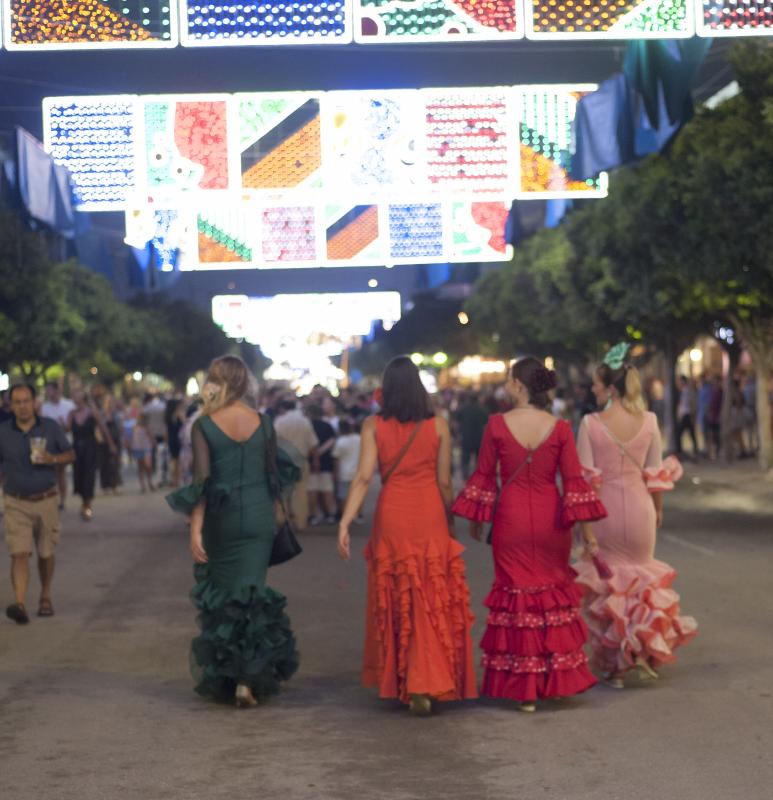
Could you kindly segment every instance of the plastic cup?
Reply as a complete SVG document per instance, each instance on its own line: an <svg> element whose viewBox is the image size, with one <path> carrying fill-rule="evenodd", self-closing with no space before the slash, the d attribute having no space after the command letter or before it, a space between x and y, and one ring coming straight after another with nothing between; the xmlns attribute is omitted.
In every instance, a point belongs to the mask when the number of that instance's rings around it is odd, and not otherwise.
<svg viewBox="0 0 773 800"><path fill-rule="evenodd" d="M30 448L31 460L33 464L39 464L43 462L44 455L46 451L46 437L30 437Z"/></svg>

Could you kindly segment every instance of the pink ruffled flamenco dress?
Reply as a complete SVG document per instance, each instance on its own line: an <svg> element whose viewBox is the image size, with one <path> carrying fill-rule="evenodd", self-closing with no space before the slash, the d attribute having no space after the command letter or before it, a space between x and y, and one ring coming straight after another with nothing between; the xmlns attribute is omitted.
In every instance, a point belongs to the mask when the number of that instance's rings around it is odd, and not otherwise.
<svg viewBox="0 0 773 800"><path fill-rule="evenodd" d="M585 416L578 437L578 452L586 473L608 511L608 517L594 526L602 557L611 569L612 577L604 581L590 562L582 561L578 564L578 582L585 591L583 610L589 628L594 667L607 674L621 674L642 662L652 668L675 661L674 651L697 634L697 624L693 617L680 615L680 597L672 587L677 572L670 566L654 558L656 539L656 513L650 493L669 491L682 474L682 466L676 458L661 459L662 447L656 416L648 411L639 432L628 442L619 442L597 414Z"/></svg>
<svg viewBox="0 0 773 800"><path fill-rule="evenodd" d="M496 511L491 540L495 569L495 581L485 603L489 610L486 630L482 640L484 675L481 694L529 703L541 698L564 697L583 692L597 682L588 667L584 647L588 632L579 612L582 591L575 581L576 573L569 564L574 522L595 520L605 516L605 509L583 476L570 427L565 421L558 421L549 436L535 449L524 448L513 436L501 414L490 418L484 434L476 470L452 506L453 513L474 521L491 522L497 491L497 470L504 486ZM559 493L556 477L561 473L564 497ZM506 482L523 463L523 467L510 484Z"/></svg>

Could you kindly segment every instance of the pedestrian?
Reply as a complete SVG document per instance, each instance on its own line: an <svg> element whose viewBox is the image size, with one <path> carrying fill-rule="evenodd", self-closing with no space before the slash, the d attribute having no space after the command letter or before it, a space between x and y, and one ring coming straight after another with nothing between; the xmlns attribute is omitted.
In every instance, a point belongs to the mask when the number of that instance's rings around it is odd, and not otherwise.
<svg viewBox="0 0 773 800"><path fill-rule="evenodd" d="M42 404L40 413L42 417L53 419L65 430L67 429L69 412L74 409L74 403L69 399L63 397L60 386L58 382L48 382L45 387L45 399ZM57 481L59 492L59 511L64 510L67 496L67 469L65 465L60 465L55 468L57 473Z"/></svg>
<svg viewBox="0 0 773 800"><path fill-rule="evenodd" d="M336 492L339 510L341 514L353 480L357 470L361 441L361 437L351 422L342 418L339 422L339 435L333 448L332 454L336 468ZM355 511L357 521L363 521L361 507Z"/></svg>
<svg viewBox="0 0 773 800"><path fill-rule="evenodd" d="M310 458L319 441L310 420L297 406L297 398L293 395L286 395L279 403L275 426L278 437L294 448L303 466L301 477L292 494L290 511L296 528L302 532L308 525L309 512L308 497L308 483L310 471Z"/></svg>
<svg viewBox="0 0 773 800"><path fill-rule="evenodd" d="M476 697L470 630L472 622L461 544L452 536L448 517L452 498L450 429L445 421L433 415L430 399L423 386L417 369L408 356L400 356L388 363L383 376L380 413L367 419L363 426L359 465L350 489L339 528L338 551L341 558L350 559L350 526L362 502L378 465L381 475L382 487L377 502L371 537L365 552L368 571L368 590L365 651L362 678L364 686L378 688L380 698L399 698L415 715L431 714L433 700L462 700Z"/></svg>
<svg viewBox="0 0 773 800"><path fill-rule="evenodd" d="M35 412L35 390L32 385L22 384L12 387L9 393L13 418L0 423L0 463L5 475L4 499L5 536L12 562L11 575L15 602L6 608L6 615L19 625L30 622L26 607L26 597L29 580L29 559L35 546L41 586L38 617L53 616L52 589L55 561L55 549L60 537L56 467L72 463L75 455L63 429L55 420L38 416Z"/></svg>
<svg viewBox="0 0 773 800"><path fill-rule="evenodd" d="M109 441L102 435L100 429L95 430L98 444L97 451L97 460L100 477L100 485L102 490L107 493L118 494L121 483L121 467L123 422L114 396L109 393L104 393L96 405L97 411L109 436Z"/></svg>
<svg viewBox="0 0 773 800"><path fill-rule="evenodd" d="M75 461L73 469L73 492L81 498L80 516L86 521L91 521L93 517L93 501L95 490L98 443L96 433L98 429L108 446L114 448L115 446L92 401L83 391L79 390L73 396L75 407L70 413L68 419L68 430L72 435L75 454Z"/></svg>
<svg viewBox="0 0 773 800"><path fill-rule="evenodd" d="M205 407L193 427L194 483L167 496L171 508L190 515L190 542L196 585L191 595L198 610L201 634L192 641L191 663L198 693L223 701L236 702L237 707L256 706L259 699L277 692L280 681L288 679L298 667L298 654L285 610L286 598L265 584L274 537L274 497L268 483L291 485L299 472L276 447L276 437L269 416L258 414L243 401L252 383L245 363L236 356L223 356L212 362L204 389Z"/></svg>
<svg viewBox="0 0 773 800"><path fill-rule="evenodd" d="M323 408L319 405L313 404L308 407L308 415L319 443L310 456L310 470L307 486L309 497L310 525L331 524L336 523L336 509L334 475L334 465L332 452L336 442L336 435L333 426L323 419Z"/></svg>
<svg viewBox="0 0 773 800"><path fill-rule="evenodd" d="M706 415L707 452L710 459L714 460L718 457L721 446L721 420L723 400L724 395L721 376L715 375L711 381L711 390Z"/></svg>
<svg viewBox="0 0 773 800"><path fill-rule="evenodd" d="M181 479L180 458L182 443L181 437L182 429L185 423L185 402L179 398L168 400L166 408L165 415L167 434L167 439L170 463L171 485L175 488L179 487Z"/></svg>
<svg viewBox="0 0 773 800"><path fill-rule="evenodd" d="M152 453L155 442L149 427L148 415L142 411L136 420L131 433L130 445L132 457L136 462L138 470L138 477L141 493L156 491L153 482Z"/></svg>
<svg viewBox="0 0 773 800"><path fill-rule="evenodd" d="M452 512L471 520L471 535L480 541L483 522L493 521L490 537L495 567L494 585L484 604L489 608L488 624L481 644L485 671L481 694L517 701L519 710L534 712L538 699L570 696L587 690L597 682L588 668L584 648L587 632L578 612L583 591L574 583L575 571L569 566L573 526L579 522L587 553L595 554L596 542L589 522L606 516L605 509L582 475L569 422L555 419L548 411L551 391L556 385L555 374L534 357L524 357L514 363L506 386L515 409L492 417L486 427L476 470L454 503ZM555 480L560 473L564 493L560 495ZM497 469L503 481L498 500Z"/></svg>
<svg viewBox="0 0 773 800"><path fill-rule="evenodd" d="M483 435L489 415L480 403L478 393L471 392L466 395L465 401L456 414L456 421L459 429L461 450L461 467L464 480L468 479L474 467L481 444Z"/></svg>
<svg viewBox="0 0 773 800"><path fill-rule="evenodd" d="M201 413L202 403L201 399L197 398L194 402L190 403L185 411L185 421L180 433L181 448L178 463L181 484L186 484L192 481L193 473L192 469L193 465L192 432L193 425Z"/></svg>
<svg viewBox="0 0 773 800"><path fill-rule="evenodd" d="M148 424L154 443L152 454L152 468L154 476L160 466L159 486L166 485L168 476L168 456L166 446L167 431L165 418L166 404L161 396L146 392L143 403L142 410L147 416Z"/></svg>
<svg viewBox="0 0 773 800"><path fill-rule="evenodd" d="M689 434L693 447L692 453L694 459L697 455L699 450L697 441L694 421L697 407L697 393L691 380L686 376L682 375L679 379L678 388L676 441L676 453L683 454L682 441L685 431Z"/></svg>
<svg viewBox="0 0 773 800"><path fill-rule="evenodd" d="M645 411L638 370L626 361L627 345L614 347L596 372L593 387L602 412L584 417L578 436L579 457L608 512L608 517L595 525L600 554L611 570L611 577L604 579L588 561L580 561L578 583L586 589L582 608L589 627L594 665L601 671L608 685L623 689L626 674L635 668L643 678L654 679L661 664L674 662L674 650L696 634L695 619L680 615L678 594L671 588L677 572L669 565L654 558L657 531L663 520L663 492L671 490L683 471L675 456L662 461L662 443L655 413Z"/></svg>
<svg viewBox="0 0 773 800"><path fill-rule="evenodd" d="M703 443L703 448L701 452L704 456L708 455L707 414L710 402L712 391L712 387L710 377L707 373L703 373L700 377L696 395L696 426L701 435Z"/></svg>

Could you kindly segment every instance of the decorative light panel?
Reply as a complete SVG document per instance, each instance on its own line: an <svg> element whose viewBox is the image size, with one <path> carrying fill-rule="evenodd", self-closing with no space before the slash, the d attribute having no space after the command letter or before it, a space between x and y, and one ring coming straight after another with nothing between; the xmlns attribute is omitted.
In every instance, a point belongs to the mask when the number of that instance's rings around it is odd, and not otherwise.
<svg viewBox="0 0 773 800"><path fill-rule="evenodd" d="M154 95L46 99L44 125L47 150L72 173L81 210L127 210L127 241L153 242L156 251L177 240L175 266L184 269L343 266L507 260L510 252L503 230L512 199L603 195L606 187L601 179L579 182L569 179L570 135L577 99L595 86L567 87L497 87L378 91L259 93L227 95Z"/></svg>
<svg viewBox="0 0 773 800"><path fill-rule="evenodd" d="M693 35L692 0L526 0L527 26L526 37L533 39L585 39L589 38L610 39L685 38Z"/></svg>
<svg viewBox="0 0 773 800"><path fill-rule="evenodd" d="M186 46L223 45L259 45L347 43L352 40L350 0L256 0L252 2L226 3L222 2L211 3L181 2L182 42Z"/></svg>
<svg viewBox="0 0 773 800"><path fill-rule="evenodd" d="M326 165L328 182L341 188L346 186L357 189L362 187L381 188L413 186L422 184L419 134L424 111L420 94L415 91L393 91L380 93L360 92L329 93L326 134L330 147L330 157Z"/></svg>
<svg viewBox="0 0 773 800"><path fill-rule="evenodd" d="M355 40L361 43L426 41L443 41L513 39L523 37L523 28L520 18L520 4L517 0L417 0L353 0L356 18Z"/></svg>
<svg viewBox="0 0 773 800"><path fill-rule="evenodd" d="M286 93L282 95L237 95L239 122L239 144L241 184L244 189L267 190L298 188L306 186L319 187L321 183L322 152L320 100L319 96Z"/></svg>
<svg viewBox="0 0 773 800"><path fill-rule="evenodd" d="M5 44L8 49L30 49L133 48L140 47L151 48L174 47L178 42L178 30L176 0L81 0L77 3L70 0L3 0Z"/></svg>
<svg viewBox="0 0 773 800"><path fill-rule="evenodd" d="M168 198L177 198L182 194L198 190L227 190L229 186L228 101L226 97L194 96L180 98L164 96L145 98L142 104L144 143L142 155L147 196L150 202L168 202Z"/></svg>
<svg viewBox="0 0 773 800"><path fill-rule="evenodd" d="M428 92L424 94L425 102L424 112L427 161L427 178L434 187L443 191L484 191L508 196L517 180L515 172L514 140L510 133L515 127L514 97L512 91L495 90L490 93L479 89L471 91L459 90L455 92Z"/></svg>
<svg viewBox="0 0 773 800"><path fill-rule="evenodd" d="M696 19L697 33L705 37L762 35L773 36L773 0L696 0Z"/></svg>
<svg viewBox="0 0 773 800"><path fill-rule="evenodd" d="M522 88L520 96L520 194L525 197L540 198L561 198L591 196L604 196L606 192L606 175L584 181L577 181L570 178L572 124L576 111L577 102L585 94L595 90L596 86L535 86Z"/></svg>
<svg viewBox="0 0 773 800"><path fill-rule="evenodd" d="M44 120L44 146L58 163L66 167L71 173L77 207L83 211L107 211L126 208L127 198L136 190L136 166L135 155L138 138L135 121L135 98L128 96L46 98L43 102Z"/></svg>

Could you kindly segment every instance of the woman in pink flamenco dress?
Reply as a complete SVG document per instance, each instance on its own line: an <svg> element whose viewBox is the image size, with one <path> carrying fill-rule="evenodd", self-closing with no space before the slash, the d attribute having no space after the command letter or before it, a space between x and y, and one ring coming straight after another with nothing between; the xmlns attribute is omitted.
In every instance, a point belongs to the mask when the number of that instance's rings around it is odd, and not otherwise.
<svg viewBox="0 0 773 800"><path fill-rule="evenodd" d="M656 531L662 522L663 492L671 490L683 469L674 456L661 461L661 439L655 414L644 411L638 371L623 361L627 346L615 348L596 373L593 389L600 406L608 405L604 411L584 417L578 434L578 454L589 478L609 513L606 519L595 526L601 556L612 570L610 579L601 579L591 563L583 559L578 565L578 583L586 590L582 608L588 625L594 666L603 673L608 686L623 688L625 674L635 667L644 679L657 679L657 667L675 660L674 650L694 637L698 628L694 618L680 615L679 595L671 587L677 573L671 566L654 558Z"/></svg>
<svg viewBox="0 0 773 800"><path fill-rule="evenodd" d="M530 356L515 363L507 388L517 407L513 411L492 416L485 431L476 470L455 501L451 511L472 521L472 535L479 540L483 522L494 520L491 540L495 569L495 581L485 603L489 610L486 631L481 643L485 671L481 694L518 701L520 711L534 711L537 699L570 696L584 691L596 684L583 650L588 633L579 611L582 592L569 565L573 524L581 522L588 555L595 554L596 543L588 522L605 516L604 507L584 479L569 424L546 413L549 390L555 386L555 374ZM498 469L503 487L495 510ZM560 472L564 496L559 493L556 478Z"/></svg>

